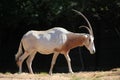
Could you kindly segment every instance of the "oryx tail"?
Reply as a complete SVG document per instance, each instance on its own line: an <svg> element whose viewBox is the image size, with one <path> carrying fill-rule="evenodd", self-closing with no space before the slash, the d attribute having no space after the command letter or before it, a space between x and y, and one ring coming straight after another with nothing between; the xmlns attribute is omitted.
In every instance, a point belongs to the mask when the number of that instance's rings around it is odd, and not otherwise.
<svg viewBox="0 0 120 80"><path fill-rule="evenodd" d="M17 54L16 53L15 57L16 62L23 53L22 46L22 42L20 42L20 43Z"/></svg>

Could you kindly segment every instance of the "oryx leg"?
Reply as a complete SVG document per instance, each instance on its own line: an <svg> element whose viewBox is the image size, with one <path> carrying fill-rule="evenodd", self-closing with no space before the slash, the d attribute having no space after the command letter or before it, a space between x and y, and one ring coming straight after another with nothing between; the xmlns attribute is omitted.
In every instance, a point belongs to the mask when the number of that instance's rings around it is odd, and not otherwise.
<svg viewBox="0 0 120 80"><path fill-rule="evenodd" d="M53 56L50 69L49 72L50 75L52 75L52 71L54 66L56 62L57 56L58 58L59 53L54 53Z"/></svg>
<svg viewBox="0 0 120 80"><path fill-rule="evenodd" d="M20 57L18 62L17 62L19 69L19 73L23 72L22 71L22 64L25 59L29 56L29 54L26 50L23 55Z"/></svg>
<svg viewBox="0 0 120 80"><path fill-rule="evenodd" d="M73 73L71 66L71 60L69 56L68 52L65 54L64 55L67 61L70 74L71 73Z"/></svg>
<svg viewBox="0 0 120 80"><path fill-rule="evenodd" d="M32 52L26 61L29 72L33 74L32 66L32 62L35 56L36 52L33 52L33 54Z"/></svg>

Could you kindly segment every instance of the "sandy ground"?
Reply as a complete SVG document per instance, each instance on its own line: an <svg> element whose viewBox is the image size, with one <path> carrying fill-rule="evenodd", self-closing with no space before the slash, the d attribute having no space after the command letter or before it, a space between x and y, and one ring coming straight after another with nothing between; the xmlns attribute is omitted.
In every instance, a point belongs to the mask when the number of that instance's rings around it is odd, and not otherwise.
<svg viewBox="0 0 120 80"><path fill-rule="evenodd" d="M20 74L16 73L12 74L7 72L8 73L0 73L0 80L120 80L120 69L113 69L115 70L108 71L104 71L90 72L81 72L72 74L68 73L55 73L52 75L47 74L49 73L38 73L34 74L22 73Z"/></svg>

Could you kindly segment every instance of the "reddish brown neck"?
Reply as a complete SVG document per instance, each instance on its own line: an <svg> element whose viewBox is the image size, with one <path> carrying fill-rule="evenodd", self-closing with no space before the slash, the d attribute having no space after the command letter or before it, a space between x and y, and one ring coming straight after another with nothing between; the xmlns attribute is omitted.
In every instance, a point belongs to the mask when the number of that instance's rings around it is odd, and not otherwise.
<svg viewBox="0 0 120 80"><path fill-rule="evenodd" d="M86 37L82 34L74 33L70 33L72 34L68 34L67 37L68 37L67 40L66 44L68 48L69 46L70 50L72 48L74 48L78 46L83 46L84 42L86 39Z"/></svg>

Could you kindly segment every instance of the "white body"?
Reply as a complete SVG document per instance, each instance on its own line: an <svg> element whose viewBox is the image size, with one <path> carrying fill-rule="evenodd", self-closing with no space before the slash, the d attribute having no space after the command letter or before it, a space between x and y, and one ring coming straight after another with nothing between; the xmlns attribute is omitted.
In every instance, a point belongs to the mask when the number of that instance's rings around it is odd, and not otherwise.
<svg viewBox="0 0 120 80"><path fill-rule="evenodd" d="M19 67L19 71L21 74L22 70L22 64L24 60L28 57L27 61L27 65L30 72L31 73L33 73L32 66L31 68L32 63L32 59L33 60L36 53L39 52L39 53L47 55L48 54L54 53L53 58L51 63L51 67L49 73L52 74L52 70L54 65L56 61L56 59L60 52L57 52L56 49L61 49L66 42L67 40L67 34L72 33L63 28L57 27L55 28L54 28L44 31L37 31L31 30L33 31L28 31L23 37L21 40L18 52L17 53L15 56L16 56L17 63ZM68 55L69 54L65 54L65 56L68 62L69 70L72 74L71 64L70 63L70 59ZM22 45L24 49L24 54L22 51ZM62 54L64 54L63 52Z"/></svg>
<svg viewBox="0 0 120 80"><path fill-rule="evenodd" d="M63 45L67 40L66 34L67 34L70 32L62 28L52 28L52 29L45 31L30 31L25 34L22 39L22 42L25 50L30 51L28 50L34 49L36 51L41 53L42 54L47 54L54 53L54 49L57 48L61 48Z"/></svg>

